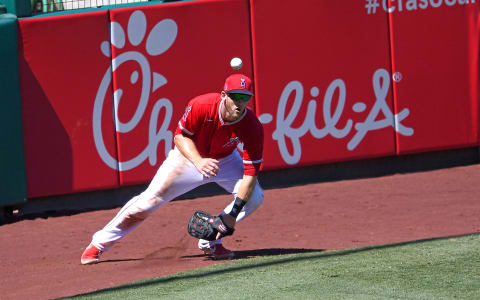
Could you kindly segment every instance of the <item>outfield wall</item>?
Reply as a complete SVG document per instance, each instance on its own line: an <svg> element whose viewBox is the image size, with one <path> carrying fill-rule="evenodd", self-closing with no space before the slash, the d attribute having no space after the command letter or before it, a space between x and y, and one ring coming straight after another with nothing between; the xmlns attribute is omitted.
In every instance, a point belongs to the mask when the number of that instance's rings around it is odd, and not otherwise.
<svg viewBox="0 0 480 300"><path fill-rule="evenodd" d="M2 107L0 111L0 136L1 140L0 153L0 189L2 192L0 199L0 207L10 204L24 202L27 197L25 174L24 147L23 141L19 81L18 62L17 39L17 20L16 16L9 14L4 14L0 16L0 96Z"/></svg>
<svg viewBox="0 0 480 300"><path fill-rule="evenodd" d="M407 1L328 1L298 0L295 4L271 0L204 0L164 4L90 10L77 13L19 19L19 68L28 198L68 194L142 184L150 180L172 146L173 132L187 102L197 94L221 90L224 78L233 72L228 65L231 58L237 55L244 60L242 72L254 78L256 96L250 104L265 127L264 171L442 150L474 147L479 145L478 61L479 7L475 1Z"/></svg>

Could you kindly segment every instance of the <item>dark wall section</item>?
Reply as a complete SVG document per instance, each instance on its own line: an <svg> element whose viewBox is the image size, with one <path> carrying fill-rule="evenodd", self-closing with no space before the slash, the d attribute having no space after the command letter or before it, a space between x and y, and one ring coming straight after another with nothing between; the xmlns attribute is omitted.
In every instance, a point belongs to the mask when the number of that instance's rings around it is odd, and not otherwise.
<svg viewBox="0 0 480 300"><path fill-rule="evenodd" d="M21 202L26 200L26 186L24 152L19 85L18 63L17 50L17 19L14 15L8 14L4 14L0 16L0 96L2 108L0 112L0 189L2 192L0 199L0 206Z"/></svg>

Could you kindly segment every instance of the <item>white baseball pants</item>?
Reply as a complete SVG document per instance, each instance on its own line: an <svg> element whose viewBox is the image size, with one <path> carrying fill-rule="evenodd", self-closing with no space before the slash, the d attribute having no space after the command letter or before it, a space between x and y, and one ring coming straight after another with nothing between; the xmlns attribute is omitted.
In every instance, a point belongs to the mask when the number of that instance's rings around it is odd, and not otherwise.
<svg viewBox="0 0 480 300"><path fill-rule="evenodd" d="M202 176L191 162L182 155L176 147L168 153L169 154L158 170L147 189L139 195L134 197L124 205L114 218L102 229L94 234L92 240L92 244L99 249L106 252L115 243L135 228L151 214L156 210L177 197L203 184L214 182L218 184L235 197L237 193L243 174L243 162L238 152L234 151L231 155L219 160L218 165L220 169L216 177L212 175L209 179ZM240 221L256 210L260 206L263 201L263 191L257 181L255 189L251 197L238 216L236 220ZM198 247L203 248L216 244L221 243L221 240L209 242L204 240L200 240ZM234 201L233 201L223 210L222 214L227 214L231 211Z"/></svg>

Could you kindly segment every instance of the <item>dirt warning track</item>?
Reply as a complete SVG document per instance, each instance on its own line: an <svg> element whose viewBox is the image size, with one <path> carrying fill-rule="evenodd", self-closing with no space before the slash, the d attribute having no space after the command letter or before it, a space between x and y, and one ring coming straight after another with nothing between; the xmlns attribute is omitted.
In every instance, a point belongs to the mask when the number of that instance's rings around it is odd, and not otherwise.
<svg viewBox="0 0 480 300"><path fill-rule="evenodd" d="M480 164L430 171L370 178L320 183L266 190L264 203L255 214L238 224L235 235L224 240L225 245L238 253L243 258L261 255L276 255L309 251L338 249L466 234L480 232ZM219 263L205 258L196 248L196 241L186 233L186 224L193 211L201 209L217 214L231 199L229 195L216 196L171 202L156 212L137 229L102 256L102 262L92 266L80 266L80 256L84 248L89 242L92 234L112 218L119 208L81 213L75 215L24 220L0 226L0 255L2 259L0 285L1 299L49 299L89 292L152 277L156 277Z"/></svg>

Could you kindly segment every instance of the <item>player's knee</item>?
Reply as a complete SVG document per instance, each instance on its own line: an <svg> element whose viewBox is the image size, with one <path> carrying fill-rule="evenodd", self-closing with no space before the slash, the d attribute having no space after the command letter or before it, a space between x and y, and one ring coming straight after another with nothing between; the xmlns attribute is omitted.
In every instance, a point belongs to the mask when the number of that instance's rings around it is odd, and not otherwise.
<svg viewBox="0 0 480 300"><path fill-rule="evenodd" d="M249 202L251 201L253 205L254 210L255 209L257 208L263 203L264 197L263 189L261 188L257 185L251 197Z"/></svg>
<svg viewBox="0 0 480 300"><path fill-rule="evenodd" d="M138 211L143 211L149 213L153 212L154 211L164 205L166 201L165 202L163 198L156 195L149 193L145 192L140 195L140 198L136 205Z"/></svg>
<svg viewBox="0 0 480 300"><path fill-rule="evenodd" d="M263 189L259 188L258 195L259 193L258 198L258 205L261 205L263 202L264 198L264 194Z"/></svg>
<svg viewBox="0 0 480 300"><path fill-rule="evenodd" d="M127 218L130 218L135 220L142 221L146 219L150 214L152 212L148 211L140 211L135 213L127 215Z"/></svg>
<svg viewBox="0 0 480 300"><path fill-rule="evenodd" d="M138 212L128 213L126 214L118 225L118 228L125 231L133 228L143 221L148 217L149 213L146 211L136 211Z"/></svg>
<svg viewBox="0 0 480 300"><path fill-rule="evenodd" d="M149 197L149 199L147 200L149 207L154 207L160 204L161 198L157 196L152 196L154 197Z"/></svg>

